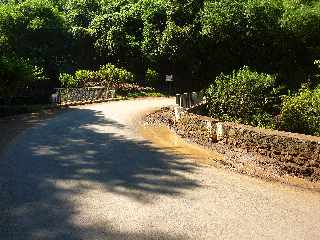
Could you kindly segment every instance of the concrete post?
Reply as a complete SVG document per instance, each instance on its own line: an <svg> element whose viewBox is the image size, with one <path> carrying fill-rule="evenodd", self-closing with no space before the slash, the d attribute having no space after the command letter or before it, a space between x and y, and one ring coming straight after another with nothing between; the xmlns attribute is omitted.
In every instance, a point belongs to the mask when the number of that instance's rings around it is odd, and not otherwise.
<svg viewBox="0 0 320 240"><path fill-rule="evenodd" d="M176 103L180 108L181 104L181 94L176 94Z"/></svg>
<svg viewBox="0 0 320 240"><path fill-rule="evenodd" d="M181 107L180 106L176 106L174 107L175 117L175 122L178 122L180 119L181 111Z"/></svg>
<svg viewBox="0 0 320 240"><path fill-rule="evenodd" d="M212 132L212 125L211 121L207 120L206 123L206 127L209 133L211 134Z"/></svg>
<svg viewBox="0 0 320 240"><path fill-rule="evenodd" d="M115 98L115 90L111 90L111 97L112 99Z"/></svg>
<svg viewBox="0 0 320 240"><path fill-rule="evenodd" d="M225 137L225 128L223 123L221 122L220 122L216 124L216 128L217 140L220 141L224 139Z"/></svg>
<svg viewBox="0 0 320 240"><path fill-rule="evenodd" d="M198 96L197 92L192 92L191 95L192 103L193 105L197 105L199 103Z"/></svg>
<svg viewBox="0 0 320 240"><path fill-rule="evenodd" d="M184 103L182 107L187 108L188 108L188 103L189 105L188 100L189 100L188 97L188 93L184 93L183 96Z"/></svg>
<svg viewBox="0 0 320 240"><path fill-rule="evenodd" d="M191 108L192 106L192 104L191 93L188 93L188 108Z"/></svg>
<svg viewBox="0 0 320 240"><path fill-rule="evenodd" d="M51 96L51 103L55 105L56 104L58 103L58 93L53 93Z"/></svg>
<svg viewBox="0 0 320 240"><path fill-rule="evenodd" d="M181 97L181 107L185 108L186 104L186 99L184 94L182 94Z"/></svg>

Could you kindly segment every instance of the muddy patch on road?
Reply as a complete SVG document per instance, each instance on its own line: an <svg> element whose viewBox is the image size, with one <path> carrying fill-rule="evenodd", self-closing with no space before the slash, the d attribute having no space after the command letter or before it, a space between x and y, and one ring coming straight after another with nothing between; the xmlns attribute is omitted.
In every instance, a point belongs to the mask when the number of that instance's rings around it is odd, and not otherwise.
<svg viewBox="0 0 320 240"><path fill-rule="evenodd" d="M218 162L224 159L223 155L213 151L205 149L199 146L194 144L188 143L169 129L163 126L149 126L145 127L141 126L139 130L140 135L144 138L150 141L158 147L168 150L170 153L187 156L191 159L196 163L208 165L214 165Z"/></svg>

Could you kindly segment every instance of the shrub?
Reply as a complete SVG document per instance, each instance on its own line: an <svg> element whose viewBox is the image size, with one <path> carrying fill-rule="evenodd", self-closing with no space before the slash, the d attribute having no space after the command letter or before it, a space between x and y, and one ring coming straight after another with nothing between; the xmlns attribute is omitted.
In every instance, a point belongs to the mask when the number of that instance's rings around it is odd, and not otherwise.
<svg viewBox="0 0 320 240"><path fill-rule="evenodd" d="M45 80L46 78L43 72L43 69L36 66L32 65L28 59L26 59L15 57L6 57L2 56L0 59L0 97L11 98L17 96L18 92L27 88L35 81Z"/></svg>
<svg viewBox="0 0 320 240"><path fill-rule="evenodd" d="M269 113L265 112L260 112L253 114L251 120L251 124L258 127L265 128L275 129L277 126L276 120L275 119L273 115Z"/></svg>
<svg viewBox="0 0 320 240"><path fill-rule="evenodd" d="M300 90L300 92L295 95L286 97L283 102L281 113L281 124L282 128L288 131L297 132L315 135L320 136L320 84L317 89L311 90L305 87Z"/></svg>
<svg viewBox="0 0 320 240"><path fill-rule="evenodd" d="M155 70L149 69L148 69L145 75L145 79L148 85L153 86L153 87L157 85L158 84L160 79L159 80L159 76L158 74Z"/></svg>
<svg viewBox="0 0 320 240"><path fill-rule="evenodd" d="M89 86L93 85L94 86L95 84L99 79L96 72L95 71L83 70L77 70L75 73L75 78L77 83L81 86Z"/></svg>
<svg viewBox="0 0 320 240"><path fill-rule="evenodd" d="M318 74L316 74L317 79L319 79L320 77L319 71L320 69L320 60L315 60L314 63L318 69Z"/></svg>
<svg viewBox="0 0 320 240"><path fill-rule="evenodd" d="M110 84L112 84L128 82L133 82L134 78L134 75L130 72L122 68L118 68L111 64L107 64L103 66L102 66L98 72L100 79L100 81L104 83L104 85L112 83Z"/></svg>
<svg viewBox="0 0 320 240"><path fill-rule="evenodd" d="M107 64L102 66L99 70L95 71L85 70L79 70L75 72L74 76L69 74L63 73L65 74L61 74L59 79L63 87L77 87L100 86L104 86L108 87L117 84L127 82L133 82L135 76L130 72L122 68L118 68L111 64Z"/></svg>
<svg viewBox="0 0 320 240"><path fill-rule="evenodd" d="M119 94L121 96L134 97L151 96L155 97L164 96L160 93L156 92L154 88L148 87L143 87L136 84L128 83L120 83L119 85L118 83L117 94Z"/></svg>
<svg viewBox="0 0 320 240"><path fill-rule="evenodd" d="M312 45L317 45L319 39L320 17L320 7L319 3L299 4L295 3L295 1L288 1L287 6L287 10L284 14L281 20L281 24L283 29L289 33L295 36L299 39L305 43L307 42Z"/></svg>
<svg viewBox="0 0 320 240"><path fill-rule="evenodd" d="M76 87L77 87L78 83L76 79L70 74L64 73L63 73L59 75L59 81L60 81L62 86L65 87L69 88Z"/></svg>
<svg viewBox="0 0 320 240"><path fill-rule="evenodd" d="M216 78L215 83L210 86L205 92L205 96L207 100L209 113L212 117L217 117L223 120L232 121L236 121L257 126L273 127L275 124L272 116L277 110L277 104L279 101L279 88L276 88L276 78L272 75L256 72L251 70L247 67L244 67L238 71L233 71L233 73L229 75L222 74Z"/></svg>

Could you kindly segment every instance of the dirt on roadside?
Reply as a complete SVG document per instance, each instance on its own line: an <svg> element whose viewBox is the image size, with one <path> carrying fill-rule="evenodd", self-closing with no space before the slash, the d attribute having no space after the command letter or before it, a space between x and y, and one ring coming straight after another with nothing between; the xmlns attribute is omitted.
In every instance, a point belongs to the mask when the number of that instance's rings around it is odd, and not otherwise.
<svg viewBox="0 0 320 240"><path fill-rule="evenodd" d="M199 155L194 159L199 163L209 165L214 167L221 168L242 174L262 179L267 181L276 182L304 189L320 192L320 181L312 181L299 177L289 175L278 169L273 168L268 165L262 166L255 163L258 162L263 162L263 157L256 154L251 154L244 150L240 149L231 148L222 143L210 144L205 143L200 144L192 138L181 135L178 130L172 127L171 117L169 116L167 111L158 111L146 115L142 120L145 127L141 132L144 137L160 146L169 148L169 146L176 151L185 152L188 148L187 155Z"/></svg>

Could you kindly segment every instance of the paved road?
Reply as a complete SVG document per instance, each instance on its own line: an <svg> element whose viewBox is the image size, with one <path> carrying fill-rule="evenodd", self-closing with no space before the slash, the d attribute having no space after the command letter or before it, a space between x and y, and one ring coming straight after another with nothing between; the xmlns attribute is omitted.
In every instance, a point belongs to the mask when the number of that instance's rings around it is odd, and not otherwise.
<svg viewBox="0 0 320 240"><path fill-rule="evenodd" d="M151 99L108 103L78 107L62 113L38 126L29 129L21 135L16 140L0 158L0 192L1 202L0 239L8 240L51 239L63 240L162 239L174 240L182 239L320 239L320 194L304 191L274 183L269 183L256 179L213 168L193 164L192 156L174 154L167 149L159 148L138 136L134 124L136 114L171 103L171 99Z"/></svg>

